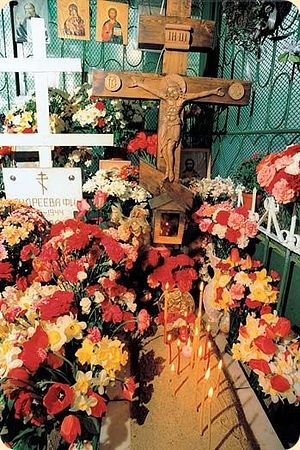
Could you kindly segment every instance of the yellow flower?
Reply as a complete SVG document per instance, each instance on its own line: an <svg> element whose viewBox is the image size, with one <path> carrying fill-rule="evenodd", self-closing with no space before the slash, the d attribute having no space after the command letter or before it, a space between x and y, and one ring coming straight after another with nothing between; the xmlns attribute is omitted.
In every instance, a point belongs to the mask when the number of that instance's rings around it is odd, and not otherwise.
<svg viewBox="0 0 300 450"><path fill-rule="evenodd" d="M263 281L261 282L267 283L272 281L272 279L271 277L267 275L267 271L265 268L260 271L257 271L256 274L256 280Z"/></svg>
<svg viewBox="0 0 300 450"><path fill-rule="evenodd" d="M69 409L72 411L86 411L89 416L91 413L91 408L97 405L97 399L93 397L89 397L81 394L77 392L76 394L75 392L75 397L71 408Z"/></svg>
<svg viewBox="0 0 300 450"><path fill-rule="evenodd" d="M47 334L49 342L50 347L52 351L56 352L60 350L66 342L66 337L63 328L58 326L57 323L44 322L43 324L43 328Z"/></svg>
<svg viewBox="0 0 300 450"><path fill-rule="evenodd" d="M235 275L234 280L241 284L245 286L250 286L252 282L247 273L242 271L240 272L239 272Z"/></svg>
<svg viewBox="0 0 300 450"><path fill-rule="evenodd" d="M86 363L93 364L95 364L95 360L94 349L95 345L88 339L84 339L81 349L80 347L75 354L79 361L82 365Z"/></svg>
<svg viewBox="0 0 300 450"><path fill-rule="evenodd" d="M80 393L86 394L88 391L89 390L92 378L92 371L89 371L85 373L81 371L78 371L76 375L76 384L72 387L76 390L74 391L80 391Z"/></svg>
<svg viewBox="0 0 300 450"><path fill-rule="evenodd" d="M57 325L62 328L63 328L67 339L67 342L71 341L73 338L78 339L82 339L82 330L84 330L87 326L88 325L84 322L78 322L78 321L71 313L70 315L66 315L58 318L57 321Z"/></svg>

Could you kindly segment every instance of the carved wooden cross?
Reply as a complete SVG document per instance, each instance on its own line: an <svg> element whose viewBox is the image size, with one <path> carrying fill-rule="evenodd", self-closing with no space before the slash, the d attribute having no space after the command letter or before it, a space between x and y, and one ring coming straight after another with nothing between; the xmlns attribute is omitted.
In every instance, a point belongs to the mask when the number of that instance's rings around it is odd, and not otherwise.
<svg viewBox="0 0 300 450"><path fill-rule="evenodd" d="M115 72L93 71L93 96L108 97L161 100L158 129L158 144L157 169L141 160L140 169L140 183L153 194L157 194L162 191L167 192L172 199L183 205L190 207L192 202L192 194L179 183L180 158L181 154L180 142L182 123L182 113L185 102L193 100L214 104L235 105L241 106L248 104L250 93L250 83L246 81L198 77L185 77L187 66L188 50L198 50L212 47L214 22L203 20L194 20L190 18L191 12L191 0L168 0L167 5L167 16L141 16L139 28L139 46L155 48L164 48L163 67L164 75L149 73Z"/></svg>

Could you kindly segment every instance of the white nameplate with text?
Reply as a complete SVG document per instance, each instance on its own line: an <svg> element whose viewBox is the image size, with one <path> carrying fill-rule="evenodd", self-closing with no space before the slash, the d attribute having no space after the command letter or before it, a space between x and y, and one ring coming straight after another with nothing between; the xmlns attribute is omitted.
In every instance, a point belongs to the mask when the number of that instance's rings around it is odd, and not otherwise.
<svg viewBox="0 0 300 450"><path fill-rule="evenodd" d="M77 211L77 201L82 199L82 181L80 168L3 168L3 175L6 197L8 199L18 199L41 211L49 221L54 222L74 217L74 211Z"/></svg>

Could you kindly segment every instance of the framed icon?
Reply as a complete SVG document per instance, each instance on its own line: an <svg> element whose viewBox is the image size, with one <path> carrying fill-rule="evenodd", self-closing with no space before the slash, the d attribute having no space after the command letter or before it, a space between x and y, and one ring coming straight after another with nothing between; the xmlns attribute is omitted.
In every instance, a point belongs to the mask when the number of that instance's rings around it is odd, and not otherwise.
<svg viewBox="0 0 300 450"><path fill-rule="evenodd" d="M127 45L128 39L128 4L108 1L104 0L98 0L97 7L96 37L97 41L112 43L118 44Z"/></svg>
<svg viewBox="0 0 300 450"><path fill-rule="evenodd" d="M21 43L32 42L31 19L34 18L43 18L45 22L46 43L49 43L48 10L47 1L29 0L18 0L17 5L14 11L15 30L15 34L16 42Z"/></svg>
<svg viewBox="0 0 300 450"><path fill-rule="evenodd" d="M89 4L89 0L57 0L57 12L58 32L58 36L65 39L86 40L90 40L90 25Z"/></svg>

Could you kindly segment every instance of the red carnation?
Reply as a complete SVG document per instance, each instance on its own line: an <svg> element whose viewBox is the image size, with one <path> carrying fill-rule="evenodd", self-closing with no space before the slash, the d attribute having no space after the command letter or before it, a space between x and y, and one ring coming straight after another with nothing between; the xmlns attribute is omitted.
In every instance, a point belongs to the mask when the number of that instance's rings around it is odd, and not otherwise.
<svg viewBox="0 0 300 450"><path fill-rule="evenodd" d="M239 250L236 248L232 248L230 254L230 258L233 263L238 263L240 261L240 257Z"/></svg>
<svg viewBox="0 0 300 450"><path fill-rule="evenodd" d="M101 240L101 241L103 245L104 246L109 258L115 263L119 263L125 256L125 255L124 251L120 245L116 240L109 236L103 236Z"/></svg>
<svg viewBox="0 0 300 450"><path fill-rule="evenodd" d="M97 126L100 128L103 128L106 124L105 119L103 118L99 118L97 122Z"/></svg>
<svg viewBox="0 0 300 450"><path fill-rule="evenodd" d="M66 384L60 383L54 383L49 389L46 395L44 396L43 403L47 410L48 414L54 415L59 413L71 405L74 397L74 392L70 386Z"/></svg>
<svg viewBox="0 0 300 450"><path fill-rule="evenodd" d="M19 357L23 362L24 366L31 372L35 372L43 361L46 359L47 355L46 350L45 350L48 345L48 337L45 331L39 326L38 326L34 334L28 341L23 344L23 349Z"/></svg>
<svg viewBox="0 0 300 450"><path fill-rule="evenodd" d="M273 313L272 312L272 307L268 305L263 305L260 311L261 316L265 314Z"/></svg>
<svg viewBox="0 0 300 450"><path fill-rule="evenodd" d="M129 312L124 312L123 315L122 320L124 323L123 330L126 332L130 331L131 332L135 331L136 326L136 322L133 313Z"/></svg>
<svg viewBox="0 0 300 450"><path fill-rule="evenodd" d="M12 151L13 147L9 146L0 146L0 156L4 156L10 154Z"/></svg>
<svg viewBox="0 0 300 450"><path fill-rule="evenodd" d="M229 228L226 230L225 237L228 241L233 243L237 243L238 239L240 238L241 234L239 230L234 230L231 228Z"/></svg>
<svg viewBox="0 0 300 450"><path fill-rule="evenodd" d="M81 434L81 428L79 418L74 415L68 415L63 419L60 430L60 433L63 438L67 443L72 444L77 438L77 436Z"/></svg>
<svg viewBox="0 0 300 450"><path fill-rule="evenodd" d="M117 323L121 322L123 317L123 313L120 307L109 302L105 303L107 304L102 304L103 314L103 320L107 322L110 322Z"/></svg>
<svg viewBox="0 0 300 450"><path fill-rule="evenodd" d="M13 269L12 265L8 262L0 262L0 279L3 279L8 281L12 281L12 276L11 271L12 273Z"/></svg>
<svg viewBox="0 0 300 450"><path fill-rule="evenodd" d="M271 355L275 353L277 349L277 347L274 343L271 338L263 336L260 336L254 339L254 341L255 345L264 353L268 355Z"/></svg>
<svg viewBox="0 0 300 450"><path fill-rule="evenodd" d="M63 275L65 280L71 283L76 283L79 281L78 277L78 273L82 271L84 271L84 267L82 263L78 261L71 261L66 267L63 271Z"/></svg>
<svg viewBox="0 0 300 450"><path fill-rule="evenodd" d="M274 375L270 380L271 385L273 389L279 392L284 392L288 390L289 390L290 386L289 382L286 378L282 376L277 374L278 375Z"/></svg>
<svg viewBox="0 0 300 450"><path fill-rule="evenodd" d="M34 256L38 255L39 251L39 249L35 244L31 243L26 245L22 248L20 255L20 259L23 261L27 261L31 259L33 259Z"/></svg>
<svg viewBox="0 0 300 450"><path fill-rule="evenodd" d="M251 298L246 298L245 305L246 303L246 305L249 309L253 309L257 308L261 306L261 302L254 300L249 299Z"/></svg>
<svg viewBox="0 0 300 450"><path fill-rule="evenodd" d="M50 245L46 245L44 246L43 246L40 254L39 257L42 261L44 261L48 262L57 260L59 256L57 250Z"/></svg>
<svg viewBox="0 0 300 450"><path fill-rule="evenodd" d="M215 220L217 223L223 226L226 226L228 222L229 217L231 213L230 211L222 210L221 211L217 213Z"/></svg>
<svg viewBox="0 0 300 450"><path fill-rule="evenodd" d="M50 296L46 297L38 303L38 308L40 312L40 318L43 320L50 320L54 318L62 316L69 313L72 303L74 299L74 292L62 291L59 290Z"/></svg>
<svg viewBox="0 0 300 450"><path fill-rule="evenodd" d="M249 361L249 365L252 370L258 370L262 372L266 375L270 374L271 372L271 370L267 361L260 359L252 359Z"/></svg>
<svg viewBox="0 0 300 450"><path fill-rule="evenodd" d="M105 105L103 101L99 101L95 104L95 108L96 108L101 111L105 109Z"/></svg>

